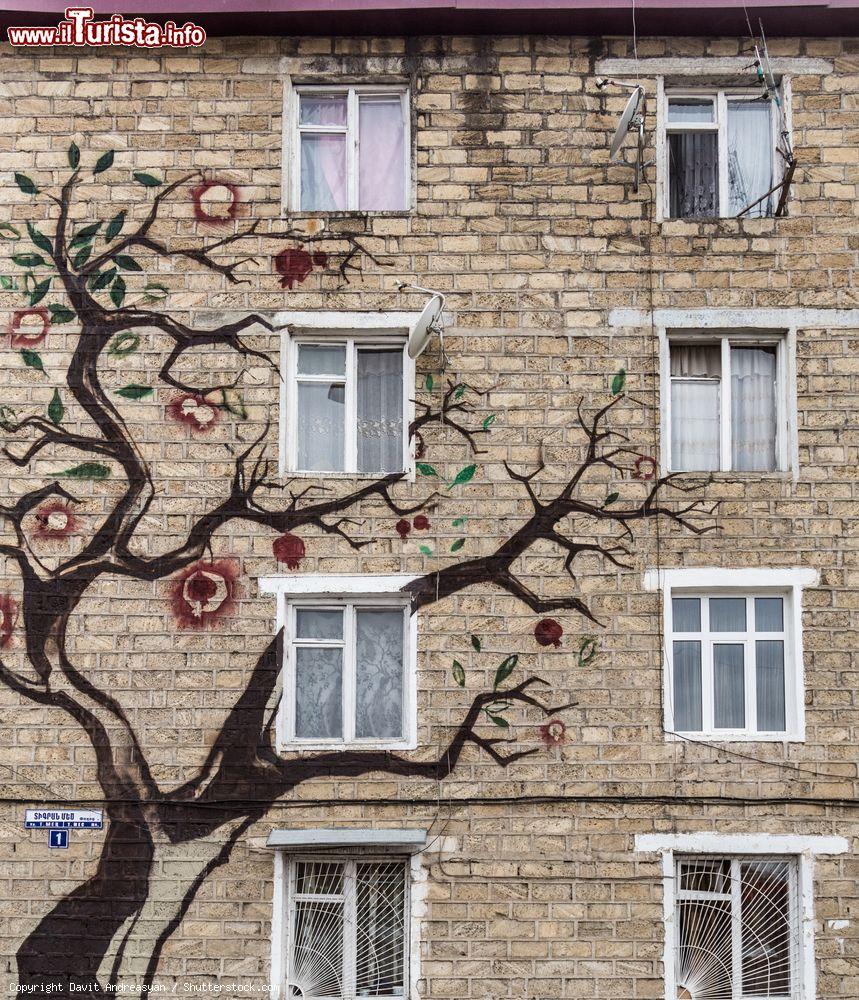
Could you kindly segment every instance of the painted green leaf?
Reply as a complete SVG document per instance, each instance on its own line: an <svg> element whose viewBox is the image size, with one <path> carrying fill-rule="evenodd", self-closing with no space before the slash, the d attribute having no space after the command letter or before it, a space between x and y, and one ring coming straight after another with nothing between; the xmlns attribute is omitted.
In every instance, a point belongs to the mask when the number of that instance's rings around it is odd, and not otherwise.
<svg viewBox="0 0 859 1000"><path fill-rule="evenodd" d="M473 478L477 468L476 463L462 468L457 474L453 481L449 484L448 489L450 489L468 482Z"/></svg>
<svg viewBox="0 0 859 1000"><path fill-rule="evenodd" d="M626 370L622 367L613 378L611 386L611 394L616 395L623 391L626 380Z"/></svg>
<svg viewBox="0 0 859 1000"><path fill-rule="evenodd" d="M427 476L433 476L438 477L439 475L438 471L430 464L418 462L416 466L417 471L422 475Z"/></svg>
<svg viewBox="0 0 859 1000"><path fill-rule="evenodd" d="M470 637L471 644L475 651L480 652L481 650L481 640L477 636L472 634Z"/></svg>
<svg viewBox="0 0 859 1000"><path fill-rule="evenodd" d="M432 391L434 383L432 374L427 374L425 381L425 386L428 391Z"/></svg>
<svg viewBox="0 0 859 1000"><path fill-rule="evenodd" d="M484 419L482 423L482 429L487 430L495 420L496 418L494 414L490 414Z"/></svg>
<svg viewBox="0 0 859 1000"><path fill-rule="evenodd" d="M35 284L30 294L29 304L33 306L42 300L49 291L51 283L51 279L50 277L36 284Z"/></svg>
<svg viewBox="0 0 859 1000"><path fill-rule="evenodd" d="M52 252L52 245L48 237L35 228L29 221L26 224L28 232L33 243L40 249L48 253Z"/></svg>
<svg viewBox="0 0 859 1000"><path fill-rule="evenodd" d="M0 405L0 427L9 430L17 421L17 416L16 412L12 407L5 405Z"/></svg>
<svg viewBox="0 0 859 1000"><path fill-rule="evenodd" d="M460 386L456 391L453 398L457 401L461 399L464 395L466 391L466 386Z"/></svg>
<svg viewBox="0 0 859 1000"><path fill-rule="evenodd" d="M114 151L110 150L102 155L97 161L93 171L94 176L99 174L105 171L111 167L114 161Z"/></svg>
<svg viewBox="0 0 859 1000"><path fill-rule="evenodd" d="M469 519L468 516L461 516L452 521L452 527L459 527L465 525Z"/></svg>
<svg viewBox="0 0 859 1000"><path fill-rule="evenodd" d="M141 265L133 258L127 255L117 255L114 259L116 264L121 268L128 271L134 271L138 272L142 271Z"/></svg>
<svg viewBox="0 0 859 1000"><path fill-rule="evenodd" d="M86 462L54 474L56 477L69 478L84 480L103 480L109 477L111 473L110 468L103 464L95 462Z"/></svg>
<svg viewBox="0 0 859 1000"><path fill-rule="evenodd" d="M46 263L43 257L37 254L14 254L11 259L16 265L27 268L42 266Z"/></svg>
<svg viewBox="0 0 859 1000"><path fill-rule="evenodd" d="M61 424L65 412L63 403L60 397L59 390L55 388L52 398L48 406L47 413L51 422L58 426Z"/></svg>
<svg viewBox="0 0 859 1000"><path fill-rule="evenodd" d="M452 674L455 681L460 687L464 687L466 678L464 669L462 665L458 660L454 659L452 666Z"/></svg>
<svg viewBox="0 0 859 1000"><path fill-rule="evenodd" d="M80 150L76 143L73 140L68 149L68 161L71 168L75 169L79 166L80 160Z"/></svg>
<svg viewBox="0 0 859 1000"><path fill-rule="evenodd" d="M107 353L112 356L120 358L126 357L135 351L138 347L140 343L140 335L127 332L117 334L111 341L107 349Z"/></svg>
<svg viewBox="0 0 859 1000"><path fill-rule="evenodd" d="M12 241L20 239L20 231L13 225L7 222L0 222L0 239Z"/></svg>
<svg viewBox="0 0 859 1000"><path fill-rule="evenodd" d="M92 252L92 243L88 243L83 246L75 256L72 261L73 265L76 269L80 269L86 262L89 258Z"/></svg>
<svg viewBox="0 0 859 1000"><path fill-rule="evenodd" d="M4 275L0 276L0 286L5 290L12 290L17 288L17 284L14 278Z"/></svg>
<svg viewBox="0 0 859 1000"><path fill-rule="evenodd" d="M50 304L48 308L51 314L51 321L56 324L61 324L69 322L75 318L75 313L71 310L63 306L56 304Z"/></svg>
<svg viewBox="0 0 859 1000"><path fill-rule="evenodd" d="M503 660L500 664L496 672L493 688L497 689L501 683L508 678L515 668L518 661L518 654L512 654Z"/></svg>
<svg viewBox="0 0 859 1000"><path fill-rule="evenodd" d="M243 419L246 419L248 415L240 395L235 389L220 389L221 400L218 404L219 408Z"/></svg>
<svg viewBox="0 0 859 1000"><path fill-rule="evenodd" d="M39 190L31 179L27 175L16 172L14 178L20 190L24 193L32 195L38 194Z"/></svg>
<svg viewBox="0 0 859 1000"><path fill-rule="evenodd" d="M579 646L578 655L579 666L584 666L592 660L597 652L598 646L596 638L589 636L585 636L582 640Z"/></svg>
<svg viewBox="0 0 859 1000"><path fill-rule="evenodd" d="M41 357L37 352L30 349L24 348L20 352L23 361L26 366L34 369L44 374L44 365Z"/></svg>
<svg viewBox="0 0 859 1000"><path fill-rule="evenodd" d="M419 551L425 555L432 555L432 549L428 546L424 544L419 546Z"/></svg>
<svg viewBox="0 0 859 1000"><path fill-rule="evenodd" d="M114 267L102 272L96 272L90 279L89 286L92 291L97 291L106 287L113 279L117 273L117 269Z"/></svg>
<svg viewBox="0 0 859 1000"><path fill-rule="evenodd" d="M117 215L112 218L108 224L105 234L105 241L108 242L116 237L122 231L124 224L126 215L125 211L120 211Z"/></svg>
<svg viewBox="0 0 859 1000"><path fill-rule="evenodd" d="M157 178L150 174L142 172L135 172L133 175L134 180L146 187L153 187L160 186L162 182Z"/></svg>
<svg viewBox="0 0 859 1000"><path fill-rule="evenodd" d="M126 399L133 400L139 400L153 393L152 387L138 384L130 384L116 391L116 394Z"/></svg>
<svg viewBox="0 0 859 1000"><path fill-rule="evenodd" d="M156 283L149 283L144 288L144 295L147 301L153 302L162 301L167 298L168 292L166 286Z"/></svg>
<svg viewBox="0 0 859 1000"><path fill-rule="evenodd" d="M464 538L459 538L453 542L450 548L450 552L456 552L460 550L464 545L467 539Z"/></svg>
<svg viewBox="0 0 859 1000"><path fill-rule="evenodd" d="M500 716L487 712L486 714L495 725L501 728L509 728L509 724L507 720Z"/></svg>
<svg viewBox="0 0 859 1000"><path fill-rule="evenodd" d="M120 307L124 299L126 291L126 286L124 280L121 276L117 276L114 280L111 286L110 297L113 303L117 308Z"/></svg>
<svg viewBox="0 0 859 1000"><path fill-rule="evenodd" d="M70 244L72 247L80 245L94 238L101 226L101 222L97 222L86 226L79 230L74 236Z"/></svg>
<svg viewBox="0 0 859 1000"><path fill-rule="evenodd" d="M617 501L619 497L619 492L611 492L606 498L604 502L604 506L607 506Z"/></svg>

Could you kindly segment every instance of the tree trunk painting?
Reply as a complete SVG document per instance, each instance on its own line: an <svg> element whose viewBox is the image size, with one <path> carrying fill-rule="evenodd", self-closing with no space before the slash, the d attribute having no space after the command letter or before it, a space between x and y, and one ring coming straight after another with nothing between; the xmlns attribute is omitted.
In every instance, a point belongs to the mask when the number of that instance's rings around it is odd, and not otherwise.
<svg viewBox="0 0 859 1000"><path fill-rule="evenodd" d="M238 382L191 381L181 365L187 351L212 346L277 372L277 360L246 343L253 330L278 331L271 319L254 311L210 329L196 329L165 310L165 288L152 282L134 299L129 289L143 270L138 257L183 261L220 282L239 284L248 257L230 256L241 243L261 234L283 246L272 262L283 288L291 291L316 268L346 281L386 262L357 235L291 230L259 232L260 223L243 224L231 214L219 221L235 230L221 239L175 248L158 239L158 213L167 200L188 194L198 202L214 183L195 174L165 184L152 174L136 173L131 182L150 200L138 223L124 211L102 220L75 222L75 194L88 177L114 169L112 152L105 153L90 167L74 142L68 152L68 177L57 192L41 191L27 175L15 174L19 189L50 209L24 227L0 223L22 277L8 282L25 297L8 330L23 365L44 373L40 347L51 330L73 323L79 326L64 377L56 384L46 412L0 411L5 456L25 483L18 495L0 507L4 528L0 552L20 581L0 604L0 681L26 702L62 713L83 732L92 750L107 830L99 864L90 878L60 900L27 936L16 954L20 986L84 984L92 993L109 991L128 977L142 983L141 996L157 975L161 952L209 875L228 861L234 844L283 796L305 782L379 773L440 781L456 769L465 748L475 748L503 768L541 750L518 747L506 715L514 705L536 715L547 744L562 738L564 704L556 704L538 675L519 676L517 651L498 663L492 686L466 699L464 667L454 659L450 678L463 697L461 722L436 758L369 750L280 755L274 737L282 635L258 652L255 666L194 776L172 788L155 779L143 742L117 695L93 682L69 650L69 625L91 587L105 579L165 585L176 629L228 628L241 573L241 561L211 555L212 536L231 521L246 521L270 538L273 554L287 571L299 570L306 554L301 529L323 532L357 550L373 542L361 535L356 513L367 500L385 506L400 537L428 522L426 515L469 486L496 415L481 412L481 395L467 382L454 378L437 387L436 402L415 401L419 413L410 427L422 496L404 500L405 473L380 476L334 496L312 482L275 479L263 432L234 455L232 476L220 496L201 508L182 542L155 556L141 542L160 483L123 414L123 404L153 397L153 387L132 382L113 391L102 384L103 365L134 354L147 331L159 331L172 345L157 375L159 388L172 394L167 417L196 434L216 420L243 421L245 409ZM668 475L610 424L617 405L626 397L622 370L595 411L578 410L581 458L564 473L561 489L541 486L542 463L527 471L504 464L510 486L519 491L527 513L519 526L488 555L457 559L407 585L413 614L466 589L494 587L519 600L537 616L572 611L594 628L601 625L578 586L575 571L583 555L631 570L636 523L658 519L697 534L713 529L711 508ZM562 554L568 589L559 596L542 596L518 573L518 560L540 543ZM99 525L70 556L49 562L42 543L79 532L79 493L107 485L112 488ZM434 433L457 436L476 457L446 483L431 462ZM177 880L172 898L152 892L152 868L165 858L192 858L188 879ZM610 485L602 503L584 498L582 487L595 476L635 482L635 500L625 500ZM545 617L535 624L534 639L544 647L560 642L560 624ZM79 458L45 477L39 461L60 451ZM67 427L66 407L73 404L87 416L86 427ZM156 943L145 960L140 959L141 926ZM581 663L594 656L595 640L587 639L579 653ZM614 530L614 542L592 534L593 524ZM5 653L16 647L24 652L17 667Z"/></svg>

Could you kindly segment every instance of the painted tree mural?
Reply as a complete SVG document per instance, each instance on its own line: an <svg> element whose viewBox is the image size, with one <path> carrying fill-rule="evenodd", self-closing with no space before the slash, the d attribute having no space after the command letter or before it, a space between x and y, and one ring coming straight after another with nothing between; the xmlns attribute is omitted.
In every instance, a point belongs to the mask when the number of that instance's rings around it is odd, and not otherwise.
<svg viewBox="0 0 859 1000"><path fill-rule="evenodd" d="M184 353L209 344L277 371L277 361L245 342L254 328L277 332L270 319L253 312L210 329L196 329L166 311L164 286L152 282L132 297L126 279L143 271L139 256L180 259L220 282L239 283L247 257L229 255L258 232L259 222L242 223L237 185L195 175L167 184L150 173L135 173L132 179L150 207L136 223L126 211L82 225L69 221L80 184L115 167L109 151L88 167L74 142L68 151L69 175L58 192L42 190L26 175L15 174L16 185L39 206L38 223L0 224L20 276L2 279L5 288L24 297L8 324L9 338L23 365L44 373L41 349L51 331L73 322L79 326L65 374L43 412L0 411L5 459L18 468L22 489L0 507L5 532L0 551L21 577L21 595L0 597L0 648L24 647L21 669L0 657L0 681L26 701L65 713L84 732L93 752L108 825L97 872L57 903L20 946L16 961L21 985L77 980L96 992L121 981L131 956L159 928L143 969L143 983L152 984L163 948L209 874L228 860L233 846L278 798L316 777L354 777L374 772L442 781L471 745L503 768L541 749L517 746L506 713L514 704L535 713L546 745L563 741L565 708L539 692L545 685L538 676L519 677L518 654L511 651L494 670L494 685L464 702L461 723L435 759L370 750L281 756L273 740L281 636L259 651L256 665L193 778L171 788L155 780L146 752L118 697L94 684L69 654L69 624L87 590L100 580L166 581L176 629L226 628L242 569L238 560L212 557L210 539L229 522L246 521L270 536L273 555L287 572L299 570L307 550L302 528L323 532L356 549L369 544L355 516L364 500L382 503L391 514L391 536L425 532L439 505L473 479L479 457L443 484L431 456L434 433L457 434L478 457L495 415L480 416L480 397L466 381L446 380L415 402L418 414L410 429L418 460L420 498L407 500L403 474L384 475L333 497L317 486L276 480L261 434L234 456L233 473L220 499L201 509L182 543L151 557L139 543L159 484L121 412L121 402L147 399L154 388L133 382L111 391L102 382L102 367L134 353L147 331L158 330L173 345L157 375L160 393L171 393L167 416L199 434L220 420L243 420L244 405L234 381L203 384L176 373ZM407 588L414 613L468 588L498 587L535 613L534 641L545 648L560 644L563 629L553 614L577 612L593 631L600 625L577 587L575 570L581 556L597 556L616 568L630 566L634 526L645 519L663 519L696 534L708 530L710 510L699 499L662 498L679 486L609 423L626 387L620 371L596 412L578 411L583 453L560 489L549 492L539 484L543 467L505 470L531 512L489 555L462 558L463 539L450 546L457 559L414 580ZM383 265L358 236L289 230L264 234L281 242L271 268L288 294L316 268L348 280L367 264ZM76 488L108 480L122 484L96 528L72 553L48 565L40 555L39 542L81 533ZM156 221L167 198L191 197L198 222L232 228L228 236L175 248L160 240ZM516 572L517 561L539 543L548 543L561 554L570 589L564 596L541 597ZM153 868L163 857L193 858L198 873L175 900L155 896ZM638 501L629 504L610 492L600 504L582 497L582 486L594 472L642 480ZM59 446L80 456L78 461L40 479L34 465ZM88 417L87 428L71 430L65 410L72 400ZM574 653L583 666L594 656L597 640L586 636ZM580 527L597 523L613 528L617 540L607 543ZM453 688L465 688L465 667L455 658L450 671Z"/></svg>

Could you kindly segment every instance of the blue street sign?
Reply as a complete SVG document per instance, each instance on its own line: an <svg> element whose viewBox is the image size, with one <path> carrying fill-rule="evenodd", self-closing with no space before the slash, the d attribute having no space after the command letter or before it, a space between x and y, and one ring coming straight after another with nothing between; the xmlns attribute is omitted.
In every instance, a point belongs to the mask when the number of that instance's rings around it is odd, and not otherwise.
<svg viewBox="0 0 859 1000"><path fill-rule="evenodd" d="M48 844L49 848L68 848L69 842L69 833L67 829L50 829Z"/></svg>
<svg viewBox="0 0 859 1000"><path fill-rule="evenodd" d="M102 809L72 809L27 809L25 813L25 828L70 829L103 829Z"/></svg>

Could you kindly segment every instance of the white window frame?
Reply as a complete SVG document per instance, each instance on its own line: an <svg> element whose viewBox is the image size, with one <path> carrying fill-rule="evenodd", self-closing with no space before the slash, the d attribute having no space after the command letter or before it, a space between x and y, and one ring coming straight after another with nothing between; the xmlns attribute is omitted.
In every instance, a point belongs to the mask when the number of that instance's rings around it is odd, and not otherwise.
<svg viewBox="0 0 859 1000"><path fill-rule="evenodd" d="M721 834L712 832L665 834L640 834L635 836L635 852L640 853L653 853L661 855L664 930L663 971L665 986L665 1000L676 1000L675 955L678 931L675 919L676 856L713 855L724 857L791 857L796 859L797 881L796 899L798 903L797 926L798 949L795 1000L816 1000L814 885L814 863L817 855L837 855L847 853L849 846L845 838L834 836L806 836L757 832L744 834Z"/></svg>
<svg viewBox="0 0 859 1000"><path fill-rule="evenodd" d="M410 482L415 478L414 449L408 433L415 414L415 361L409 357L406 344L409 330L420 313L358 313L305 312L276 314L275 322L282 329L280 368L281 372L280 396L279 475L315 478L341 477L377 479L380 474L357 472L356 352L358 347L383 348L401 347L403 352L403 473ZM298 345L303 343L324 346L345 345L347 349L345 420L345 469L329 471L301 470L297 468L297 367ZM303 381L312 381L314 376L301 376ZM328 381L327 376L316 380Z"/></svg>
<svg viewBox="0 0 859 1000"><path fill-rule="evenodd" d="M283 655L279 683L280 697L275 728L278 747L283 752L326 750L345 751L357 749L415 749L417 745L417 615L411 611L409 595L402 589L416 577L403 575L385 577L359 576L340 576L322 577L304 574L294 577L275 576L260 579L260 592L277 595L276 633L283 631ZM354 633L354 608L403 608L403 735L397 739L354 738L355 704L355 648L346 637ZM344 612L343 707L343 737L339 739L300 739L295 737L295 607L326 609L352 608ZM300 640L301 645L314 645L313 641ZM337 645L327 640L322 645Z"/></svg>
<svg viewBox="0 0 859 1000"><path fill-rule="evenodd" d="M727 100L759 100L762 88L736 87L678 86L666 85L664 76L657 79L657 118L656 141L657 183L657 221L697 222L706 221L704 217L675 217L670 214L670 168L668 134L674 132L697 131L711 131L717 133L719 215L711 218L733 218L725 210L729 200L729 186L727 162ZM669 99L696 99L713 98L714 123L668 123ZM779 117L773 99L770 99L770 123L772 138L772 168L773 185L777 184L783 172L783 165L777 152L779 136ZM785 109L785 126L790 133L790 87L783 77L779 85L779 95ZM780 196L778 190L772 197L776 199Z"/></svg>
<svg viewBox="0 0 859 1000"><path fill-rule="evenodd" d="M401 859L406 867L406 904L404 953L405 961L404 974L405 994L397 1000L418 996L421 960L420 948L421 922L426 913L427 875L422 853L426 847L426 831L406 830L358 830L344 829L272 831L267 845L275 848L272 911L272 947L270 973L270 995L273 1000L287 1000L286 989L291 921L290 872L292 860L387 861ZM292 841L292 846L280 841Z"/></svg>
<svg viewBox="0 0 859 1000"><path fill-rule="evenodd" d="M284 88L284 151L284 199L287 211L310 216L355 213L374 215L407 214L413 209L412 172L412 151L410 113L410 88L404 84L294 84L289 80ZM404 181L405 203L401 208L381 210L360 209L358 205L360 147L358 121L358 108L359 96L400 96L404 127L403 141L404 151ZM340 134L346 134L347 188L347 205L345 209L328 210L302 209L300 192L301 182L300 138L301 132ZM299 125L299 104L301 94L345 94L347 99L347 122L345 126Z"/></svg>
<svg viewBox="0 0 859 1000"><path fill-rule="evenodd" d="M677 326L671 328L659 327L661 424L660 441L661 466L668 472L681 471L690 475L706 475L708 470L679 470L674 468L671 453L672 422L671 403L671 344L721 345L720 402L720 463L719 472L730 472L734 476L756 478L779 476L792 473L795 479L798 474L798 447L796 417L796 329L719 329L690 326ZM739 472L732 469L731 387L730 350L731 345L776 347L776 469L768 471Z"/></svg>
<svg viewBox="0 0 859 1000"><path fill-rule="evenodd" d="M818 585L819 576L816 570L799 567L788 569L745 569L703 568L648 570L644 577L644 589L650 592L661 590L663 595L662 622L663 646L663 709L665 741L688 740L703 740L719 742L805 742L803 637L802 628L802 589ZM702 642L702 674L703 728L699 731L677 732L674 725L672 598L688 596L720 597L725 596L779 596L784 598L785 683L785 732L757 732L749 729L737 730L716 729L706 723L713 718L713 686L712 663L706 646ZM755 696L746 682L746 722L750 723L749 700ZM732 633L725 633L725 642L733 642ZM751 666L746 658L747 677ZM692 633L679 633L686 639Z"/></svg>

